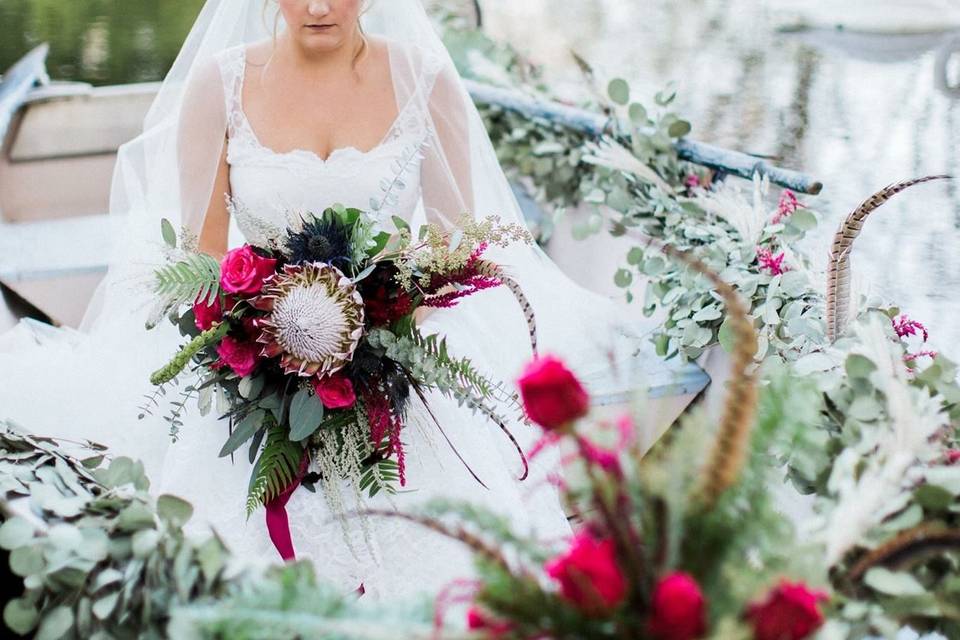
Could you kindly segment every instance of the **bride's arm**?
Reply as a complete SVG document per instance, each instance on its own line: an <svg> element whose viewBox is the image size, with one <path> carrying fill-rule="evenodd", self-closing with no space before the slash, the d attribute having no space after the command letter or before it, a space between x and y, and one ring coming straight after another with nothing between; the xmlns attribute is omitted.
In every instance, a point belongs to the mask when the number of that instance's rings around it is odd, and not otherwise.
<svg viewBox="0 0 960 640"><path fill-rule="evenodd" d="M220 259L226 253L228 245L229 217L225 196L230 195L229 172L229 167L226 161L226 149L225 144L221 153L210 199L199 236L199 250Z"/></svg>
<svg viewBox="0 0 960 640"><path fill-rule="evenodd" d="M230 194L228 165L226 161L226 113L223 83L218 65L213 61L197 70L186 86L178 123L177 148L181 225L198 239L199 250L219 258L227 252L229 217L225 196Z"/></svg>

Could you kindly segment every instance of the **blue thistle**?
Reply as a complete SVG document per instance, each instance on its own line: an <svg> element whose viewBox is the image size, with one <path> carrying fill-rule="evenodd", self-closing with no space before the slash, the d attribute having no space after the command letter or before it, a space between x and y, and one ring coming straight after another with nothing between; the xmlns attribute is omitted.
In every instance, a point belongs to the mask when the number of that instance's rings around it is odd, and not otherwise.
<svg viewBox="0 0 960 640"><path fill-rule="evenodd" d="M345 272L352 266L351 231L337 216L326 213L319 217L311 216L309 220L304 220L301 231L288 230L286 246L290 264L300 264L312 262L323 262L334 266Z"/></svg>

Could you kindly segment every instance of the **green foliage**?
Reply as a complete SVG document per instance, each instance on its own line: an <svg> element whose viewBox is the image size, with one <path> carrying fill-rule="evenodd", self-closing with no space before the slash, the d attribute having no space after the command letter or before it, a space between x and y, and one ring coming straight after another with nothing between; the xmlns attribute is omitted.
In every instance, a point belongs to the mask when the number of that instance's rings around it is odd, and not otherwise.
<svg viewBox="0 0 960 640"><path fill-rule="evenodd" d="M154 288L160 302L159 311L153 315L161 317L171 310L181 305L192 304L198 300L204 300L210 305L220 294L220 264L214 257L202 253L187 253L179 260L156 269Z"/></svg>
<svg viewBox="0 0 960 640"><path fill-rule="evenodd" d="M177 353L169 363L151 375L150 383L158 386L166 384L175 379L187 366L196 355L215 344L229 332L229 324L224 322L215 325L196 336Z"/></svg>
<svg viewBox="0 0 960 640"><path fill-rule="evenodd" d="M266 439L252 472L246 507L248 516L260 506L268 503L280 494L297 477L303 454L303 448L299 443L291 441L285 428L269 417L266 422Z"/></svg>

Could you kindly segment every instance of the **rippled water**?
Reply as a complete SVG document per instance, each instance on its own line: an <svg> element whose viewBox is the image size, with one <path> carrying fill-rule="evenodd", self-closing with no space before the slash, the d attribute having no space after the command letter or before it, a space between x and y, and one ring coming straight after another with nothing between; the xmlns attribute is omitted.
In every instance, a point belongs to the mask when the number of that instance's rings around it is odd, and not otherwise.
<svg viewBox="0 0 960 640"><path fill-rule="evenodd" d="M482 0L486 28L493 37L509 39L536 60L546 63L549 77L571 90L581 82L568 51L575 50L606 74L626 77L640 95L649 96L672 80L679 91L678 109L694 123L694 137L735 149L779 157L778 163L811 173L827 185L822 195L810 200L824 215L823 225L809 246L821 263L830 237L844 215L875 190L900 179L929 174L960 173L960 100L952 100L934 86L935 51L945 37L920 35L880 38L827 32L783 33L777 30L778 16L764 7L778 3L750 0ZM0 68L5 68L27 48L43 40L52 41L50 68L53 77L83 79L100 84L155 79L171 61L203 0L0 0ZM960 182L917 186L873 214L857 244L853 258L854 274L865 287L890 299L930 326L936 346L957 359L960 353ZM905 0L896 7L916 6L918 20L929 6L950 0ZM960 54L951 72L960 78Z"/></svg>
<svg viewBox="0 0 960 640"><path fill-rule="evenodd" d="M921 175L951 173L960 177L960 102L939 91L934 83L935 51L946 35L874 38L826 32L784 33L777 30L777 16L756 0L566 0L561 4L547 0L488 0L483 3L488 32L516 43L533 58L547 63L549 76L558 82L579 83L579 74L568 52L573 49L606 74L624 76L642 97L650 96L672 80L679 92L678 109L694 123L693 137L734 149L779 157L778 164L808 172L825 183L823 194L809 201L824 214L819 233L810 240L810 249L823 265L829 239L844 216L870 194L892 182ZM960 180L915 187L876 211L867 222L853 253L853 272L861 287L890 299L930 327L936 347L955 359L960 358Z"/></svg>

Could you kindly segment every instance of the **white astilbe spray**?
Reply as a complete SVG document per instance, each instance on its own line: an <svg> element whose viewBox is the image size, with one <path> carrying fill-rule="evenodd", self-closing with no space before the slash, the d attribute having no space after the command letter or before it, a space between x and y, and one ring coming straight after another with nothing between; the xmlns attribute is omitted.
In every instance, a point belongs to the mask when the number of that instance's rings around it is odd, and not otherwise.
<svg viewBox="0 0 960 640"><path fill-rule="evenodd" d="M321 429L312 437L315 448L312 462L315 470L321 476L319 484L330 511L341 520L345 543L352 553L357 554L349 534L348 515L344 497L344 491L350 491L353 505L362 505L364 501L359 481L363 473L363 462L373 451L369 439L366 414L359 403L355 406L356 418L341 429ZM373 551L368 519L364 516L349 514L358 521L367 547ZM384 484L382 478L376 479Z"/></svg>
<svg viewBox="0 0 960 640"><path fill-rule="evenodd" d="M651 168L642 162L629 150L612 138L605 136L598 142L589 142L585 144L586 155L582 156L582 161L591 164L598 165L632 174L643 181L656 186L667 195L675 195L674 189Z"/></svg>
<svg viewBox="0 0 960 640"><path fill-rule="evenodd" d="M874 314L857 328L857 345L850 351L867 357L877 366L870 379L886 400L886 419L864 428L860 441L844 450L836 460L828 485L829 492L837 498L834 507L827 515L821 534L826 547L828 565L834 565L878 524L907 505L911 497L913 488L921 476L923 464L932 460L939 454L934 437L948 422L939 397L931 397L927 391L909 385L907 370L902 360L902 349L892 340L885 316Z"/></svg>
<svg viewBox="0 0 960 640"><path fill-rule="evenodd" d="M753 246L759 242L763 231L772 215L765 200L770 188L769 178L755 173L753 177L753 189L752 198L746 197L740 185L729 181L720 182L713 190L705 191L701 189L696 200L697 204L706 211L725 221L735 229L745 244Z"/></svg>

